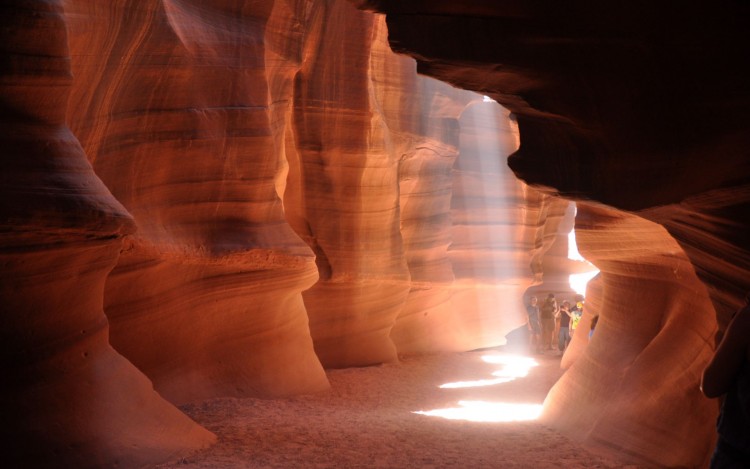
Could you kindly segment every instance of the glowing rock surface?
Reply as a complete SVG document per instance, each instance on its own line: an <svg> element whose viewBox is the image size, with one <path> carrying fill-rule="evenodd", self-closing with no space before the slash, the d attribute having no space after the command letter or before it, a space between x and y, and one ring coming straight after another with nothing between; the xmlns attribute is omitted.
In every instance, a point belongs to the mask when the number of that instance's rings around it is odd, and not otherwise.
<svg viewBox="0 0 750 469"><path fill-rule="evenodd" d="M538 237L560 214L544 207L558 203L515 180L500 162L515 149L517 137L504 110L483 97L416 74L414 60L390 52L383 17L360 11L346 1L221 2L64 0L8 3L3 9L9 33L2 87L6 161L2 203L4 356L19 379L4 386L4 398L12 417L12 460L79 467L111 465L136 467L184 454L210 443L214 437L171 406L213 397L279 396L324 390L329 386L322 367L357 366L396 360L399 353L468 349L501 344L505 333L523 323L519 297L534 278L529 264L545 250ZM481 158L495 163L488 176L502 178L508 194L496 187L486 208L473 191L472 169ZM510 306L503 312L481 309L482 295ZM492 211L490 231L483 232L478 209ZM491 272L493 263L508 264L502 272ZM49 451L32 450L41 438ZM483 268L473 271L470 263L482 260ZM509 243L492 238L511 233Z"/></svg>
<svg viewBox="0 0 750 469"><path fill-rule="evenodd" d="M578 335L562 363L570 369L548 399L543 416L563 430L576 422L590 439L659 465L691 465L703 463L711 441L715 405L697 397L697 374L712 349L712 338L749 288L747 77L736 66L736 57L749 56L745 30L747 9L648 6L649 11L568 1L564 9L506 2L343 1L21 0L3 3L1 107L5 167L0 194L3 356L10 379L3 387L3 408L12 417L2 441L16 462L34 455L41 464L139 467L202 447L214 438L170 405L223 396L279 396L327 389L324 367L358 366L396 360L399 354L495 346L524 320L521 298L529 286L562 282L564 258L555 243L567 234L569 203L556 195L579 200L580 250L603 271L586 305L603 318L595 340L586 345ZM573 417L579 391L593 402ZM417 70L479 93L471 93L416 74ZM385 17L354 9L354 3L382 9ZM515 122L482 95L490 95L513 113ZM410 50L419 61L391 53L387 41L400 51ZM645 302L635 321L626 305ZM520 183L501 162L517 149L509 161ZM50 451L33 451L41 439Z"/></svg>
<svg viewBox="0 0 750 469"><path fill-rule="evenodd" d="M573 366L571 373L584 381L563 380L548 401L549 414L558 415L561 428L570 415L557 408L583 388L597 394L612 383L613 373L636 380L611 389L606 417L597 424L587 423L583 437L629 451L634 457L661 465L701 465L708 455L714 420L696 396L698 370L713 347L713 334L724 326L750 287L750 190L750 167L745 154L750 140L748 73L737 69L736 60L750 52L742 23L750 17L748 6L736 4L723 9L697 3L678 10L664 4L649 4L646 8L574 1L558 7L519 2L443 2L363 0L356 4L386 13L391 46L417 58L420 72L490 96L512 111L518 122L522 146L508 161L518 177L543 192L629 211L664 227L665 233L640 225L637 233L619 240L605 231L618 232L619 218L638 228L628 215L602 210L591 216L602 231L598 245L586 248L603 272L588 309L601 314L605 332L640 294L646 310L654 313L644 325L616 329L606 363L610 368L589 366L580 371L578 361L597 360L590 348ZM655 426L638 434L643 425L627 415L642 417L651 404L675 395L680 397L656 409L643 423L659 415L673 427ZM659 272L668 289L657 291L643 282ZM609 420L624 430L608 432L601 423ZM666 353L665 342L675 350L664 357L651 355L652 349ZM618 262L602 262L602 256L610 250ZM590 414L586 404L580 403L580 414ZM662 388L653 383L666 377ZM648 383L639 382L639 375L648 377Z"/></svg>

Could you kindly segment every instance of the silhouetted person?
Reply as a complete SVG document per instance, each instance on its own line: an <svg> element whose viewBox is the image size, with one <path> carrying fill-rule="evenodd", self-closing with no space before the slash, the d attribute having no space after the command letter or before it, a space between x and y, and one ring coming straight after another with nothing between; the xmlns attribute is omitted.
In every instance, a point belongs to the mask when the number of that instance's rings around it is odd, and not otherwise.
<svg viewBox="0 0 750 469"><path fill-rule="evenodd" d="M540 315L542 331L542 340L543 348L550 350L554 349L552 345L555 326L555 316L559 310L554 294L549 293L547 298L544 301L540 309Z"/></svg>
<svg viewBox="0 0 750 469"><path fill-rule="evenodd" d="M710 464L711 469L726 468L750 468L750 293L745 299L745 304L733 317L712 359L704 371L700 388L706 397L713 398L724 396L717 424L718 440Z"/></svg>
<svg viewBox="0 0 750 469"><path fill-rule="evenodd" d="M576 295L575 303L570 309L571 316L570 329L570 334L572 338L582 316L583 310L583 299L582 295Z"/></svg>
<svg viewBox="0 0 750 469"><path fill-rule="evenodd" d="M534 351L538 353L542 351L541 334L541 327L539 317L539 310L537 296L531 296L529 305L527 305L527 326L530 337L530 345L534 347Z"/></svg>
<svg viewBox="0 0 750 469"><path fill-rule="evenodd" d="M558 313L559 319L558 346L558 350L563 353L571 341L570 331L569 327L572 315L570 311L570 303L567 301L563 301Z"/></svg>

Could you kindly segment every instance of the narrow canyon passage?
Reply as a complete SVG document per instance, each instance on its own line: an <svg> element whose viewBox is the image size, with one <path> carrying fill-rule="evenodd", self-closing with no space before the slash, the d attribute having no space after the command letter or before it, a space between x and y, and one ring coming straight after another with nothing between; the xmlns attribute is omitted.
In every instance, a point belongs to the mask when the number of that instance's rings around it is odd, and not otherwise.
<svg viewBox="0 0 750 469"><path fill-rule="evenodd" d="M700 390L701 375L750 287L750 79L738 59L750 56L750 2L721 5L642 3L368 0L11 0L0 3L0 151L4 164L0 179L0 398L2 467L77 469L179 467L628 467L621 457L660 468L705 468L717 440L718 399L707 399ZM527 325L529 297L551 294L560 302L584 295L583 329L598 317L592 341L577 334L565 356L543 355L525 376L527 361L492 355L511 333ZM494 404L473 413L481 422L439 417L474 410L476 401ZM521 410L531 418L545 402L539 419L497 422ZM584 291L574 285L576 276L597 273ZM580 255L571 257L574 236Z"/></svg>
<svg viewBox="0 0 750 469"><path fill-rule="evenodd" d="M435 354L417 357L404 357L400 362L380 366L329 371L330 391L285 399L214 399L182 407L188 415L217 435L218 442L206 451L163 465L159 468L354 468L358 467L399 468L417 467L424 468L638 468L620 460L592 453L533 419L533 412L562 373L559 356L552 354L523 357L496 348L462 353ZM440 410L458 419L450 419L416 413ZM486 404L478 413L471 408L480 401ZM480 422L465 419L478 417L488 421ZM522 420L502 422L514 418Z"/></svg>

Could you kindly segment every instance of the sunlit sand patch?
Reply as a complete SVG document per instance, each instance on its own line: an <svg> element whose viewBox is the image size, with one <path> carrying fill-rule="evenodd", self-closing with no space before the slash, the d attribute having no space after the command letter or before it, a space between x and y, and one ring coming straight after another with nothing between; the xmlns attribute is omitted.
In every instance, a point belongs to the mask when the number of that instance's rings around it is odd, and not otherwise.
<svg viewBox="0 0 750 469"><path fill-rule="evenodd" d="M533 358L520 355L500 354L493 355L486 355L482 356L482 360L488 363L495 364L499 364L503 365L503 369L493 372L493 376L504 376L516 378L525 377L527 376L530 369L539 365L537 361Z"/></svg>
<svg viewBox="0 0 750 469"><path fill-rule="evenodd" d="M438 387L445 389L463 388L489 386L510 382L518 378L527 376L530 369L539 365L533 358L518 355L500 354L494 355L485 355L480 358L487 363L504 365L502 368L491 374L497 378L446 383Z"/></svg>
<svg viewBox="0 0 750 469"><path fill-rule="evenodd" d="M537 419L541 413L542 408L542 404L525 404L479 401L458 401L460 407L430 410L431 411L415 411L414 413L422 415L439 417L452 420L464 420L476 422L505 422L528 421Z"/></svg>
<svg viewBox="0 0 750 469"><path fill-rule="evenodd" d="M541 404L508 403L468 400L459 400L458 407L412 412L422 415L439 417L454 420L463 420L477 422L509 422L534 420L538 418L542 408ZM507 383L527 376L531 368L538 366L538 362L532 358L520 355L502 354L490 354L480 357L486 363L501 365L500 369L496 370L491 374L496 378L445 383L438 387L442 389L470 388Z"/></svg>
<svg viewBox="0 0 750 469"><path fill-rule="evenodd" d="M446 383L438 387L444 389L465 388L476 387L489 386L506 383L514 380L511 378L498 378L496 379L488 379L469 381L454 382L450 383Z"/></svg>

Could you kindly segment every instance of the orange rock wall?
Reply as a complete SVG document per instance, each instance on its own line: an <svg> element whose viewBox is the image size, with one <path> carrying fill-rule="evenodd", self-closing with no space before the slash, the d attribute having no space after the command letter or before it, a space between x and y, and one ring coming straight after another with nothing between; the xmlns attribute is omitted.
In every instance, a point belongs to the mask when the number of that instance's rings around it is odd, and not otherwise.
<svg viewBox="0 0 750 469"><path fill-rule="evenodd" d="M4 121L0 133L4 165L0 194L0 320L3 380L0 389L3 423L0 427L0 445L6 467L105 467L116 461L123 467L138 467L206 446L216 439L203 429L154 392L148 379L108 344L109 325L102 309L105 280L117 261L124 237L134 231L133 219L96 176L82 148L64 119L72 81L66 37L66 20L59 2L5 2L0 8L0 35L3 59L0 69L0 115Z"/></svg>
<svg viewBox="0 0 750 469"><path fill-rule="evenodd" d="M38 467L140 467L182 455L211 443L214 438L171 405L221 396L279 396L327 389L324 367L357 366L396 360L399 353L470 349L500 344L506 332L524 323L519 296L540 273L541 257L567 206L516 181L501 161L517 147L517 133L504 110L477 95L416 74L414 61L390 52L383 17L360 11L344 0L229 1L131 0L20 0L2 5L4 42L0 110L5 155L0 216L4 372L13 377L2 386L3 415L12 416L2 439L9 460ZM503 183L480 188L476 182L481 171ZM496 162L490 171L476 166L483 158ZM508 307L484 309L488 301Z"/></svg>
<svg viewBox="0 0 750 469"><path fill-rule="evenodd" d="M662 226L617 210L579 204L576 225L577 240L580 252L601 270L600 278L589 284L583 318L561 363L568 371L550 392L545 403L544 419L569 434L606 450L615 449L657 467L694 467L706 463L712 447L717 408L714 402L703 397L698 388L701 373L711 357L711 341L716 329L716 316L704 313L713 309L707 292L681 248ZM590 321L594 315L600 315L594 334L589 339Z"/></svg>
<svg viewBox="0 0 750 469"><path fill-rule="evenodd" d="M326 389L328 383L312 347L301 292L318 280L312 252L287 224L275 182L284 160L284 146L293 90L293 78L299 67L302 43L294 31L300 27L302 5L266 2L247 9L241 2L111 2L105 7L93 1L66 1L74 82L68 117L98 175L135 218L138 231L127 243L119 262L107 281L104 308L111 322L111 343L150 377L159 392L176 404L219 395L282 395ZM280 374L277 362L288 363Z"/></svg>
<svg viewBox="0 0 750 469"><path fill-rule="evenodd" d="M387 45L383 18L355 10L348 2L321 2L311 9L311 29L325 31L317 43L306 45L306 57L296 78L293 123L295 148L287 152L290 170L284 202L290 223L315 252L321 280L303 293L316 353L326 367L358 366L395 360L398 353L416 353L439 350L463 350L503 343L505 334L525 321L515 307L502 315L490 304L519 302L529 276L530 251L543 251L533 242L548 219L546 205L552 202L514 180L505 166L496 165L491 172L507 179L504 186L494 187L492 207L481 207L485 200L462 193L459 162L477 159L477 140L483 140L486 159L500 160L514 150L516 137L499 105L482 102L482 97L415 74L414 60L394 55ZM518 244L493 244L471 239L460 241L464 216L454 205L473 211L494 210L498 226L513 234ZM491 274L491 283L475 289L474 282L489 275L485 271L461 272L460 262L476 264L482 258L494 260L491 266L505 264L513 273ZM459 253L461 242L478 246L473 258L462 261ZM475 231L486 239L504 234L483 224ZM520 208L527 202L540 210L529 217L524 209L505 209L503 203ZM492 121L491 126L477 125L476 121ZM345 76L332 87L332 77ZM478 118L474 107L485 109Z"/></svg>
<svg viewBox="0 0 750 469"><path fill-rule="evenodd" d="M408 293L409 276L399 229L398 168L399 154L389 148L391 136L383 115L374 106L370 59L376 24L372 15L354 10L347 2L319 2L313 6L314 27L320 32L319 40L310 45L295 84L294 121L301 195L297 228L314 248L321 281L304 293L316 352L325 366L337 367L381 363L396 359L396 349L388 337L390 328Z"/></svg>
<svg viewBox="0 0 750 469"><path fill-rule="evenodd" d="M474 334L486 335L487 345L492 345L514 328L526 323L524 294L531 284L545 280L540 267L554 240L554 234L559 230L568 202L543 195L519 182L505 164L505 158L498 160L491 156L495 153L508 155L517 149L517 128L508 118L508 112L492 103L483 102L474 104L466 109L460 119L461 132L460 155L454 167L451 227L452 242L448 251L456 279L453 288L454 293L451 309L459 319L455 327L475 327ZM474 324L466 323L466 316L475 317ZM455 349L467 348L469 344L465 343Z"/></svg>
<svg viewBox="0 0 750 469"><path fill-rule="evenodd" d="M559 409L565 405L578 406L584 417L585 437L657 465L699 466L705 462L713 437L714 415L696 395L698 371L714 347L713 335L724 327L750 287L750 191L750 161L745 155L750 141L748 73L736 65L738 58L750 54L745 25L750 17L748 5L732 4L721 8L695 3L676 9L664 3L606 5L580 1L552 4L477 0L458 2L407 0L357 0L358 6L386 13L390 45L417 58L418 71L492 97L509 109L518 121L521 145L508 161L515 174L536 189L582 202L623 210L661 225L666 231L645 228L645 221L623 221L631 216L606 210L590 212L587 224L602 229L595 246L584 248L603 272L597 288L601 295L586 306L601 313L609 357L592 356L596 341L577 359L564 360L579 381L566 376L546 404L551 420L574 436L581 435L564 421L571 415ZM637 292L654 315L642 327L624 328L622 305L638 300ZM607 405L574 403L571 398L584 389L583 395L607 397ZM638 231L620 241L605 231L622 234L622 222ZM624 430L604 431L607 424ZM664 385L653 385L664 377Z"/></svg>

